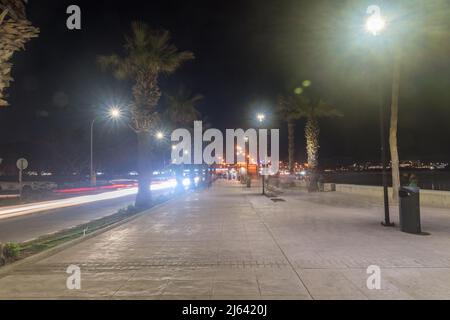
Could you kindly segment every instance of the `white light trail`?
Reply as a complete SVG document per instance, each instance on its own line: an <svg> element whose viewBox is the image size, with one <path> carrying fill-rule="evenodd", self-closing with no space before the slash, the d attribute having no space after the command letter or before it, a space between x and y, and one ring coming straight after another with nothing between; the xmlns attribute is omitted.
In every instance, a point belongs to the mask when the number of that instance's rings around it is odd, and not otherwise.
<svg viewBox="0 0 450 320"><path fill-rule="evenodd" d="M33 213L76 206L91 203L119 198L137 194L138 188L129 188L120 190L107 192L99 194L75 197L69 198L22 205L11 206L0 208L0 220L8 218L16 217ZM156 191L174 188L176 187L176 180L170 180L159 183L156 183L151 186L151 191Z"/></svg>

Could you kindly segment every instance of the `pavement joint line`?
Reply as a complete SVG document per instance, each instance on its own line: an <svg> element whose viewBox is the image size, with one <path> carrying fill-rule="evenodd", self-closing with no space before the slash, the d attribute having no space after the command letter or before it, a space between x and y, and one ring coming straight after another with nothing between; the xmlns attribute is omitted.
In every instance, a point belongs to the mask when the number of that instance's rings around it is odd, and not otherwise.
<svg viewBox="0 0 450 320"><path fill-rule="evenodd" d="M67 249L102 234L125 224L143 216L157 209L170 203L175 200L179 199L178 197L174 197L149 209L141 212L131 217L125 219L101 229L97 230L92 233L87 235L62 244L52 248L36 254L13 263L0 267L0 279L1 279L9 275L20 267L25 265L34 263L49 257ZM181 198L188 196L190 193L182 195Z"/></svg>
<svg viewBox="0 0 450 320"><path fill-rule="evenodd" d="M135 276L137 272L134 272L118 289L108 298L111 299L124 287L125 287L125 285L129 283L131 279Z"/></svg>
<svg viewBox="0 0 450 320"><path fill-rule="evenodd" d="M270 229L265 221L254 207L252 202L250 202L250 205L252 209L259 218L262 223L265 227L274 242L279 249L290 266L292 270L297 276L297 277L304 287L311 299L315 300L312 294L297 271L292 263L289 259L284 251L276 240L271 229Z"/></svg>

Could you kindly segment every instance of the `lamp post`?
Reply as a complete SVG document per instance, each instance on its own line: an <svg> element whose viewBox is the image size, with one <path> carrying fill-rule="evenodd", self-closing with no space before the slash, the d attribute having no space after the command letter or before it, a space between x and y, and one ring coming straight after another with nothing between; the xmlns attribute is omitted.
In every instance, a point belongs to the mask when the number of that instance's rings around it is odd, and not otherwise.
<svg viewBox="0 0 450 320"><path fill-rule="evenodd" d="M379 82L380 98L379 105L380 127L381 151L382 173L384 204L385 220L382 225L386 227L393 227L394 225L390 220L389 195L388 183L387 174L387 160L386 149L387 149L385 133L385 111L382 87L383 89L381 78ZM366 30L374 36L379 36L386 27L387 25L386 20L382 17L380 8L377 6L370 6L367 11L367 13L372 15L366 20Z"/></svg>
<svg viewBox="0 0 450 320"><path fill-rule="evenodd" d="M261 113L257 114L257 119L260 125L262 125L266 118L265 114ZM265 195L265 177L262 171L261 175L262 179L262 195ZM258 172L261 168L260 161L262 159L259 159L259 153L257 158L258 162ZM259 152L259 142L258 144L258 154Z"/></svg>
<svg viewBox="0 0 450 320"><path fill-rule="evenodd" d="M96 173L94 167L94 126L96 122L97 118L94 118L91 123L90 138L90 178L91 186L96 186L97 178ZM109 110L109 118L114 119L118 119L122 116L122 112L119 108L115 107L114 107Z"/></svg>
<svg viewBox="0 0 450 320"><path fill-rule="evenodd" d="M160 143L162 143L165 138L165 133L161 131L157 131L154 136L156 140ZM167 168L166 167L166 156L163 152L162 158L163 156L163 169Z"/></svg>

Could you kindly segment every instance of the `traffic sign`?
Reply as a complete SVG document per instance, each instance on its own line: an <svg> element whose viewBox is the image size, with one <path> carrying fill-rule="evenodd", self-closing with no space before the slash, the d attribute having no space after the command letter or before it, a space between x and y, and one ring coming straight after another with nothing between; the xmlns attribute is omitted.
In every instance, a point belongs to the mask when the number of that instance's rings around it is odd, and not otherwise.
<svg viewBox="0 0 450 320"><path fill-rule="evenodd" d="M23 158L22 158L18 160L16 164L18 169L22 171L27 169L29 164L27 160Z"/></svg>

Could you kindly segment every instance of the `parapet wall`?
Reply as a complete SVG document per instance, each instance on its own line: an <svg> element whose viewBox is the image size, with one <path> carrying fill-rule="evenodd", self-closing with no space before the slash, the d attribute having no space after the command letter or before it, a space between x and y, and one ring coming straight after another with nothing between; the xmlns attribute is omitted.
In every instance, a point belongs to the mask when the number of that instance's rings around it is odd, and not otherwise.
<svg viewBox="0 0 450 320"><path fill-rule="evenodd" d="M450 192L446 191L420 190L421 205L435 207L450 208ZM357 195L377 197L383 199L383 188L375 186L349 185L343 184L335 184L335 192L349 193ZM327 184L326 190L333 190L333 184ZM389 188L389 194L392 198L392 188Z"/></svg>

